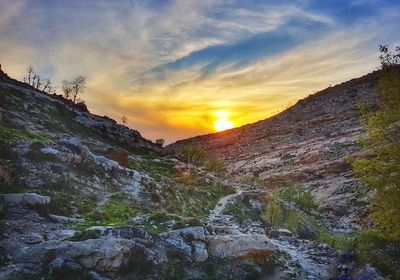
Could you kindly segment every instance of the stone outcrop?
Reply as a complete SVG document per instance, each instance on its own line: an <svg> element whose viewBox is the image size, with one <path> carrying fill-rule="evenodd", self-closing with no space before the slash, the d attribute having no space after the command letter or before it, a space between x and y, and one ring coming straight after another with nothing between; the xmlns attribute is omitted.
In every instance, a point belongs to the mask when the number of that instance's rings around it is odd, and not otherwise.
<svg viewBox="0 0 400 280"><path fill-rule="evenodd" d="M39 195L35 193L15 193L11 194L4 194L0 195L0 198L5 204L16 205L37 206L45 206L49 204L51 199L49 196L45 196Z"/></svg>
<svg viewBox="0 0 400 280"><path fill-rule="evenodd" d="M246 257L250 258L257 255L262 255L265 257L271 254L278 249L271 241L269 238L264 235L258 234L244 234L242 235L234 235L210 236L209 244L208 248L211 256L218 258L240 258L238 257L246 258Z"/></svg>

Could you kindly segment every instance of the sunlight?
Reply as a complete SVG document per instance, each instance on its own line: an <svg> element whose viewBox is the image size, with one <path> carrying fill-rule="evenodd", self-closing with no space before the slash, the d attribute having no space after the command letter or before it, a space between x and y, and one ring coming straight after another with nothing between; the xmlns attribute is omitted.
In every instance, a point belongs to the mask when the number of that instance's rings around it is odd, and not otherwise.
<svg viewBox="0 0 400 280"><path fill-rule="evenodd" d="M216 112L215 115L217 118L217 119L214 123L214 127L217 132L222 131L233 128L234 127L234 123L233 122L228 120L228 113L224 112Z"/></svg>

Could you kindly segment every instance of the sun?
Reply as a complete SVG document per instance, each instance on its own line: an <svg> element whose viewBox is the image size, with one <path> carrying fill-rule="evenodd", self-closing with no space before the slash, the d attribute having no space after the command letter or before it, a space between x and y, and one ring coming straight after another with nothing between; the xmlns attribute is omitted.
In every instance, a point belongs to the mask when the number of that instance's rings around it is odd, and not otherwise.
<svg viewBox="0 0 400 280"><path fill-rule="evenodd" d="M217 132L222 131L233 128L234 126L233 122L226 120L228 119L222 118L224 119L219 119L214 122L214 126Z"/></svg>

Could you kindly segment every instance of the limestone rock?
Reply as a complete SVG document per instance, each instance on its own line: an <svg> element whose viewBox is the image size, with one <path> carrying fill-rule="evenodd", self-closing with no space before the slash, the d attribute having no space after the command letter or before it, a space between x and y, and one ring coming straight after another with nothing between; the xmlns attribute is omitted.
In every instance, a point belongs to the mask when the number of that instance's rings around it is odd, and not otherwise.
<svg viewBox="0 0 400 280"><path fill-rule="evenodd" d="M23 239L24 243L29 244L35 244L40 243L44 241L44 237L41 235L36 233L32 233L23 237L25 238Z"/></svg>
<svg viewBox="0 0 400 280"><path fill-rule="evenodd" d="M218 258L232 258L245 257L253 253L259 252L263 252L267 253L272 252L277 250L277 246L273 245L271 241L267 236L259 234L244 234L240 235L234 235L210 236L209 244L208 249L211 256Z"/></svg>
<svg viewBox="0 0 400 280"><path fill-rule="evenodd" d="M14 193L10 194L4 194L0 196L0 197L5 203L6 204L16 205L37 206L45 206L49 204L51 199L49 196L44 196L34 193Z"/></svg>
<svg viewBox="0 0 400 280"><path fill-rule="evenodd" d="M77 223L84 222L84 219L75 218L71 217L60 216L60 215L49 214L50 219L55 222L58 223L64 224L73 223Z"/></svg>

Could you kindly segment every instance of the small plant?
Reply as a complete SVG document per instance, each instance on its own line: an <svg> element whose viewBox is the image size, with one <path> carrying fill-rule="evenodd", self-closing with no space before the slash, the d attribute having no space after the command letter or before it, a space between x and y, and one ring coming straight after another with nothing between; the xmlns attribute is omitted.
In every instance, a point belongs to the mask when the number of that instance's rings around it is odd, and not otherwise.
<svg viewBox="0 0 400 280"><path fill-rule="evenodd" d="M185 147L179 152L179 156L187 163L193 165L198 165L203 164L207 157L207 153L200 146L194 145L189 145Z"/></svg>
<svg viewBox="0 0 400 280"><path fill-rule="evenodd" d="M284 200L294 203L298 206L304 210L316 210L317 206L311 193L311 192L307 191L303 191L300 187L294 184L290 184L280 192L279 197Z"/></svg>
<svg viewBox="0 0 400 280"><path fill-rule="evenodd" d="M225 170L225 166L223 161L213 158L209 158L205 163L205 169L210 172L212 172L216 174L220 174L221 173Z"/></svg>
<svg viewBox="0 0 400 280"><path fill-rule="evenodd" d="M53 139L53 137L46 135L37 133L29 132L25 130L21 129L10 128L2 126L0 126L0 143L9 144L20 141L27 140L47 141Z"/></svg>

